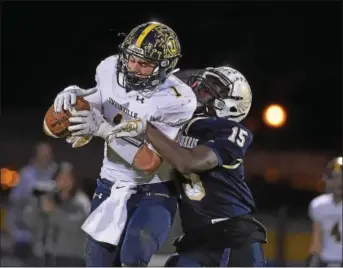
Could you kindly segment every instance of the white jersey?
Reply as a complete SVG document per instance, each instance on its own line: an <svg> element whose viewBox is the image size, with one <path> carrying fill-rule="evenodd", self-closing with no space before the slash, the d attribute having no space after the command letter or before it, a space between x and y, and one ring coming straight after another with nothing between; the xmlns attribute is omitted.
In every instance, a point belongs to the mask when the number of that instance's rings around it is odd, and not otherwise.
<svg viewBox="0 0 343 268"><path fill-rule="evenodd" d="M190 87L173 75L169 77L153 95L147 98L134 91L128 92L117 83L116 67L118 56L117 55L106 58L98 65L96 72L97 92L84 98L101 111L107 121L116 124L123 120L145 117L146 118L154 118L152 123L167 136L171 139L175 139L180 129L192 116L196 108L196 98L194 93ZM125 161L105 143L104 158L100 176L109 180L114 181L118 180L132 182L139 184L156 183L170 180L166 168L167 164L163 163L157 171L150 175L146 175L131 166ZM153 149L151 145L148 146Z"/></svg>
<svg viewBox="0 0 343 268"><path fill-rule="evenodd" d="M323 194L313 199L310 204L309 209L309 215L311 219L315 222L319 223L322 231L322 249L320 255L322 260L326 262L342 262L342 201L339 203L334 203L333 196L330 192L330 194Z"/></svg>

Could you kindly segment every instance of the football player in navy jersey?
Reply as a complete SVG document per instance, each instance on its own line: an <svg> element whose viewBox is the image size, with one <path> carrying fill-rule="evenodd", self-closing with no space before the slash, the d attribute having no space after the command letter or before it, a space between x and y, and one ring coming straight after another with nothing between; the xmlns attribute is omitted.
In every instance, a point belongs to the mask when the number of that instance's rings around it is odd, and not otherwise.
<svg viewBox="0 0 343 268"><path fill-rule="evenodd" d="M199 74L191 76L188 82L197 96L198 107L193 117L182 130L177 143L168 138L150 123L154 118L125 121L116 127L113 133L117 138L128 136L132 137L144 134L146 138L158 153L176 169L175 174L181 190L181 197L179 201L179 206L181 221L184 234L174 242L177 253L168 259L166 266L265 266L265 261L262 246L266 241L266 231L263 225L254 218L255 204L251 193L244 179L244 171L243 160L247 150L252 141L252 133L239 122L247 116L251 106L252 96L250 87L244 76L236 70L230 67L219 67L217 68L207 68Z"/></svg>

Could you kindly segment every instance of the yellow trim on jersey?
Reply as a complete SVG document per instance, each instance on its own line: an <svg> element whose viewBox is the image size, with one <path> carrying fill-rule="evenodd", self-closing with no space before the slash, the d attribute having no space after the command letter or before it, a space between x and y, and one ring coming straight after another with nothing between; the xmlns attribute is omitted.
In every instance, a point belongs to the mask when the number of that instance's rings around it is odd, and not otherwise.
<svg viewBox="0 0 343 268"><path fill-rule="evenodd" d="M237 168L243 161L242 159L237 159L238 163L237 163L233 165L222 165L223 168L224 166L224 168L232 170Z"/></svg>
<svg viewBox="0 0 343 268"><path fill-rule="evenodd" d="M140 48L142 43L147 35L156 27L160 25L161 24L156 23L152 23L154 24L151 24L144 29L138 38L136 42L136 47L139 47Z"/></svg>

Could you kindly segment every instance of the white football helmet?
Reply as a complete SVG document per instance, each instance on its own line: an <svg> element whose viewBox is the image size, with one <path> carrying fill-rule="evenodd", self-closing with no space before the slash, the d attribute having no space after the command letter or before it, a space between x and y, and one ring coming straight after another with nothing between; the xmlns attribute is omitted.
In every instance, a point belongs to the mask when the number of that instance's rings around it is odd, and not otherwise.
<svg viewBox="0 0 343 268"><path fill-rule="evenodd" d="M212 67L207 68L199 74L191 76L188 81L189 86L191 86L197 97L198 105L197 113L201 113L222 118L226 118L238 122L244 119L247 115L250 109L252 101L252 95L250 87L244 76L238 71L230 67L224 66L223 67L211 68Z"/></svg>

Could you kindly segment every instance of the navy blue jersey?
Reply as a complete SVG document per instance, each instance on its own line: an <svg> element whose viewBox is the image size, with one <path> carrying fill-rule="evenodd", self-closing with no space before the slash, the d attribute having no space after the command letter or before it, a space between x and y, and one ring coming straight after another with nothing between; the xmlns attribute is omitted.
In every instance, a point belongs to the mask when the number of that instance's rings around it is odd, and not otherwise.
<svg viewBox="0 0 343 268"><path fill-rule="evenodd" d="M239 123L219 118L198 117L191 120L184 128L179 138L180 145L188 148L192 148L198 145L205 145L211 148L217 154L219 161L218 166L208 171L197 174L193 174L189 176L185 176L177 172L176 174L181 187L181 199L179 203L180 213L183 228L185 232L201 227L208 224L217 222L221 219L230 218L253 212L255 208L253 197L247 185L244 180L244 174L243 159L248 148L252 141L252 133Z"/></svg>

